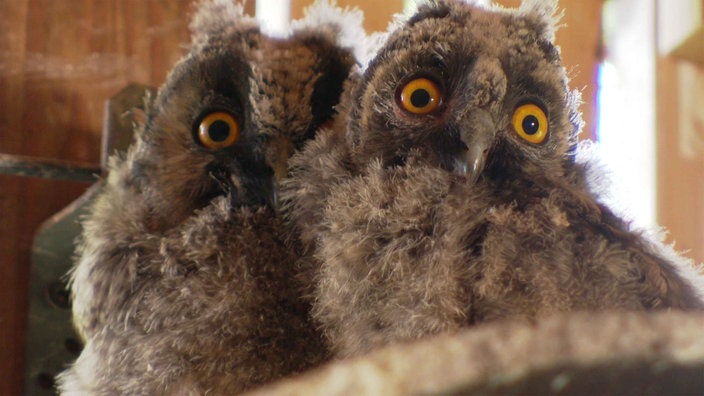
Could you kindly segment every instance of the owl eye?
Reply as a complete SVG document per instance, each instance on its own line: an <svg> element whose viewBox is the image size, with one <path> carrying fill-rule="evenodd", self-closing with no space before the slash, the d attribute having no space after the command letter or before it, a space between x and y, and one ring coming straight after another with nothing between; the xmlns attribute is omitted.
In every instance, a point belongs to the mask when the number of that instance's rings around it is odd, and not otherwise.
<svg viewBox="0 0 704 396"><path fill-rule="evenodd" d="M517 107L513 114L512 123L514 129L519 136L530 143L537 144L542 143L548 135L548 120L544 111L539 106L529 103Z"/></svg>
<svg viewBox="0 0 704 396"><path fill-rule="evenodd" d="M198 126L197 137L198 142L206 148L215 149L225 148L233 145L239 139L239 125L235 118L227 112L218 111L208 114L202 118Z"/></svg>
<svg viewBox="0 0 704 396"><path fill-rule="evenodd" d="M426 78L417 78L405 84L402 88L399 95L399 101L402 108L411 113L416 114L429 114L437 109L441 100L441 93L439 88L436 83Z"/></svg>

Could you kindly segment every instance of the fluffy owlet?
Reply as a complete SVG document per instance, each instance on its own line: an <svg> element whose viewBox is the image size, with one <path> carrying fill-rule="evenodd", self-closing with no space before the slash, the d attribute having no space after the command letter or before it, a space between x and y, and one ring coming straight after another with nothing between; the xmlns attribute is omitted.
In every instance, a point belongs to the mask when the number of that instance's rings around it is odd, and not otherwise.
<svg viewBox="0 0 704 396"><path fill-rule="evenodd" d="M136 141L124 156L112 158L106 184L86 220L72 279L74 323L87 345L75 364L59 377L60 391L69 394L230 394L312 366L327 356L319 335L309 323L307 307L298 296L300 289L294 280L294 264L300 248L287 242L277 211L277 183L286 175L288 158L332 115L355 56L337 43L346 27L335 25L349 16L349 23L362 23L357 13L346 14L324 3L314 11L328 12L338 20L312 28L302 21L288 38L270 38L260 32L255 20L244 15L242 7L227 0L202 2L192 21L193 40L189 53L174 67L147 113L145 125L136 132Z"/></svg>
<svg viewBox="0 0 704 396"><path fill-rule="evenodd" d="M291 160L292 172L285 193L288 215L310 253L306 261L314 315L338 356L354 355L394 341L413 339L503 317L533 318L551 312L590 309L642 310L703 308L701 280L689 262L632 229L601 202L588 184L589 164L576 159L581 146L576 143L581 121L577 108L578 94L570 91L558 49L553 43L556 8L555 1L526 0L517 10L447 0L429 2L389 34L388 38L343 100L338 120Z"/></svg>

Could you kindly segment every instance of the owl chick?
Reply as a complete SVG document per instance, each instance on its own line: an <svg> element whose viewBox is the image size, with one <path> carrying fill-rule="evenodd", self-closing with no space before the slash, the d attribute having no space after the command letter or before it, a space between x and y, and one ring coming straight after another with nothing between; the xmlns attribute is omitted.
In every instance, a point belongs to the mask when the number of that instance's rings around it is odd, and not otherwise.
<svg viewBox="0 0 704 396"><path fill-rule="evenodd" d="M481 6L449 0L422 5L415 15L391 32L373 60L345 95L337 121L291 159L291 175L284 192L288 215L309 252L305 259L314 307L312 312L338 356L354 355L391 342L413 339L503 317L533 318L550 312L597 309L644 310L673 308L702 309L702 281L689 262L637 232L604 205L588 184L589 163L577 162L577 136L582 124L578 110L579 93L569 91L558 48L553 43L557 7L554 1L526 0L518 10Z"/></svg>
<svg viewBox="0 0 704 396"><path fill-rule="evenodd" d="M288 38L269 38L261 33L254 19L244 15L242 7L227 0L202 2L192 20L193 41L189 53L173 68L148 111L145 125L136 132L136 141L124 156L112 158L105 186L84 222L84 229L72 278L74 324L87 345L73 366L59 377L59 389L66 394L232 394L279 377L308 368L326 358L327 353L318 334L308 320L309 307L299 299L300 288L293 275L299 247L288 243L277 210L277 184L287 173L287 160L333 113L354 58L350 50L337 45L343 30L351 31L334 23L313 27L303 21ZM361 24L360 15L323 4L315 9L335 14L338 21Z"/></svg>

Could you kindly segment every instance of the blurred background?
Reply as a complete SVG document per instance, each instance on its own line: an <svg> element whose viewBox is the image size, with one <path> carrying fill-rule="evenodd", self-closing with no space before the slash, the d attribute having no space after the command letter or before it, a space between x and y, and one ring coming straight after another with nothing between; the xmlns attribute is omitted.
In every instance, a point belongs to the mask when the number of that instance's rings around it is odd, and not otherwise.
<svg viewBox="0 0 704 396"><path fill-rule="evenodd" d="M615 189L613 201L638 225L652 230L657 224L668 229L668 241L676 241L675 248L702 263L704 256L704 0L560 0L565 15L557 37L573 89L582 90L585 127L581 138L598 141L608 167L612 170ZM192 0L0 0L0 153L66 161L99 168L104 102L132 81L159 87L171 66L182 56L189 41L187 26ZM30 253L33 237L40 224L84 193L91 183L55 180L0 174L0 395L22 394L25 334L27 317ZM250 0L245 7L272 30L285 30L290 18L299 18L311 0ZM393 0L338 0L339 5L360 7L365 13L365 28L369 32L385 29L394 13L413 9L415 1ZM520 0L500 0L503 5L516 6Z"/></svg>

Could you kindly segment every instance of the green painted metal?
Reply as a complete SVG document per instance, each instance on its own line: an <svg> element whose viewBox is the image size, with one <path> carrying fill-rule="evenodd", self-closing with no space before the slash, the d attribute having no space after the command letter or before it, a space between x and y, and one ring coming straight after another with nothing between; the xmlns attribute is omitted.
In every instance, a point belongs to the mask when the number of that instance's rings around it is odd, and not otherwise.
<svg viewBox="0 0 704 396"><path fill-rule="evenodd" d="M69 294L66 288L67 273L71 265L74 252L74 241L81 231L80 217L85 214L92 197L100 190L100 183L96 183L77 200L45 222L36 233L32 247L28 322L25 343L25 395L54 395L54 377L79 355L82 345L72 326Z"/></svg>
<svg viewBox="0 0 704 396"><path fill-rule="evenodd" d="M52 395L56 393L54 377L79 356L83 343L72 327L69 293L67 289L68 274L74 260L74 244L81 231L80 218L86 214L92 200L101 189L102 179L95 183L78 199L43 223L37 231L32 245L29 292L29 308L25 341L25 372L24 393L31 396ZM144 110L146 100L154 96L155 89L133 83L106 102L101 165L104 169L108 156L117 151L124 151L133 139L134 108ZM66 174L62 169L55 173L32 174L15 173L20 175L59 178ZM34 159L26 159L21 166L36 163ZM93 175L93 180L97 180L97 175Z"/></svg>

